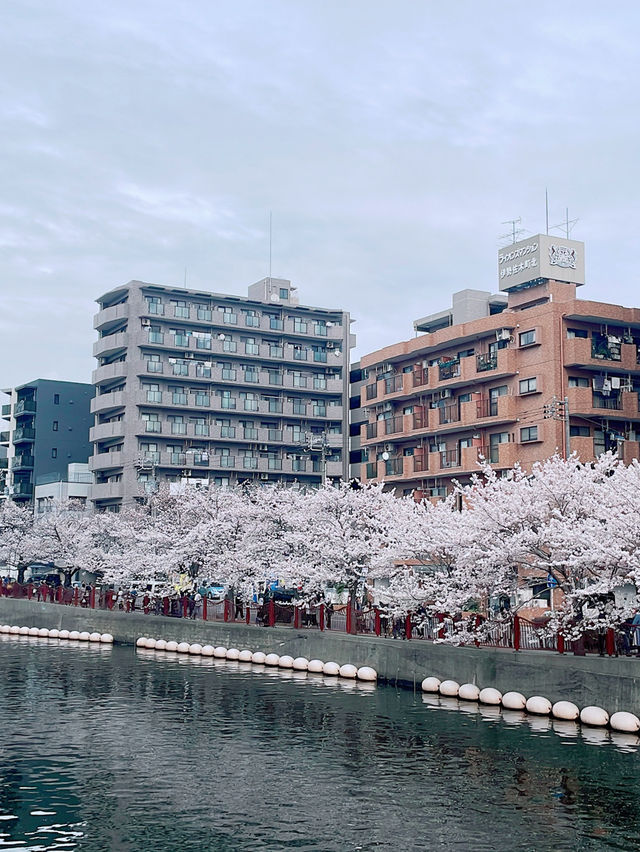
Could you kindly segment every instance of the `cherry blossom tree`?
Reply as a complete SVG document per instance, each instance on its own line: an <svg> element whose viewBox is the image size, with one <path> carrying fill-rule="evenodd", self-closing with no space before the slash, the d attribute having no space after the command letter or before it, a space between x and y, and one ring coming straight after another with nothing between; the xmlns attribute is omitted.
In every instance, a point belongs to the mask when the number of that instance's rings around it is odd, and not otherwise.
<svg viewBox="0 0 640 852"><path fill-rule="evenodd" d="M37 538L34 534L34 517L32 507L22 505L6 499L0 506L0 561L17 569L17 581L23 584L25 572L30 563L42 558L43 554Z"/></svg>

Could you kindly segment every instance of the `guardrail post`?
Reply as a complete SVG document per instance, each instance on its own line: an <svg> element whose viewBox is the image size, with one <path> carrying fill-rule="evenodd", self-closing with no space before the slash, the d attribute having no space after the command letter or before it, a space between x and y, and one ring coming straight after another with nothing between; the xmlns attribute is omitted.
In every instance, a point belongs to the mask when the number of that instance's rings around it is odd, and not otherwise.
<svg viewBox="0 0 640 852"><path fill-rule="evenodd" d="M93 585L90 589L90 595L89 602L90 608L95 609L96 599L96 589Z"/></svg>
<svg viewBox="0 0 640 852"><path fill-rule="evenodd" d="M324 631L325 627L325 603L321 603L319 609L319 627L320 631Z"/></svg>
<svg viewBox="0 0 640 852"><path fill-rule="evenodd" d="M564 654L565 650L565 643L564 636L560 632L557 636L557 650L559 654Z"/></svg>
<svg viewBox="0 0 640 852"><path fill-rule="evenodd" d="M77 607L78 606L79 598L79 590L77 586L76 586L74 590L73 601L73 605Z"/></svg>
<svg viewBox="0 0 640 852"><path fill-rule="evenodd" d="M247 602L247 604L245 607L245 621L248 626L251 622L250 610L250 606Z"/></svg>
<svg viewBox="0 0 640 852"><path fill-rule="evenodd" d="M28 584L27 589L27 596L29 600L31 600L33 595L33 588L32 584Z"/></svg>
<svg viewBox="0 0 640 852"><path fill-rule="evenodd" d="M224 600L223 615L223 619L225 623L231 620L230 615L231 617L230 609L231 603L226 597Z"/></svg>
<svg viewBox="0 0 640 852"><path fill-rule="evenodd" d="M381 619L379 610L376 606L374 609L374 613L375 635L380 637L381 633Z"/></svg>
<svg viewBox="0 0 640 852"><path fill-rule="evenodd" d="M405 635L407 640L410 640L412 636L412 627L411 614L409 611L406 616L405 623Z"/></svg>
<svg viewBox="0 0 640 852"><path fill-rule="evenodd" d="M203 597L202 618L203 621L207 621L208 602L208 598L206 594Z"/></svg>
<svg viewBox="0 0 640 852"><path fill-rule="evenodd" d="M276 618L275 611L275 601L271 599L268 603L268 624L270 627L274 627Z"/></svg>
<svg viewBox="0 0 640 852"><path fill-rule="evenodd" d="M517 615L515 615L513 625L513 639L514 649L519 652L521 645L521 630L520 617Z"/></svg>
<svg viewBox="0 0 640 852"><path fill-rule="evenodd" d="M615 656L615 638L614 629L610 627L611 628L607 628L606 635L606 651L608 656Z"/></svg>
<svg viewBox="0 0 640 852"><path fill-rule="evenodd" d="M183 613L182 611L183 618L187 618L188 616L188 599L186 595L184 595L182 599L182 607Z"/></svg>
<svg viewBox="0 0 640 852"><path fill-rule="evenodd" d="M294 627L295 629L299 629L301 625L300 622L300 610L298 606L294 605Z"/></svg>
<svg viewBox="0 0 640 852"><path fill-rule="evenodd" d="M351 635L352 631L352 610L351 601L350 597L347 604L346 613L346 633Z"/></svg>

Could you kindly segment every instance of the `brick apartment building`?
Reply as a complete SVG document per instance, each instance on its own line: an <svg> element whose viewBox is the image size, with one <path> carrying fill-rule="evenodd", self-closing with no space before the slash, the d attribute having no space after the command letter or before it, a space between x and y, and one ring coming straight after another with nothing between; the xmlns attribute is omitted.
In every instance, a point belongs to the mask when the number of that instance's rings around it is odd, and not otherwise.
<svg viewBox="0 0 640 852"><path fill-rule="evenodd" d="M385 481L403 493L417 492L432 499L446 495L454 479L465 482L478 468L478 458L485 457L497 470L507 470L518 461L526 468L558 451L564 453L576 451L582 460L592 459L607 449L615 451L627 462L640 456L640 309L578 299L575 288L584 282L583 244L540 234L504 249L499 255L500 294L469 290L454 294L452 308L414 322L418 337L386 347L361 358L361 403L365 416L361 431L362 460L360 474L363 481Z"/></svg>

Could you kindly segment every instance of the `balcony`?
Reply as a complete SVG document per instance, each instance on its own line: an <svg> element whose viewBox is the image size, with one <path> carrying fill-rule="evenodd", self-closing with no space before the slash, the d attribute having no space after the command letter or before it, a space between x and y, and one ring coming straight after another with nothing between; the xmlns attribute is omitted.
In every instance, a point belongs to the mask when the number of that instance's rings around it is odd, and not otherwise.
<svg viewBox="0 0 640 852"><path fill-rule="evenodd" d="M461 368L460 361L456 360L443 362L438 363L438 381L440 382L449 380L460 377L461 373Z"/></svg>
<svg viewBox="0 0 640 852"><path fill-rule="evenodd" d="M7 419L11 417L11 404L3 404L0 409L0 415L3 419Z"/></svg>
<svg viewBox="0 0 640 852"><path fill-rule="evenodd" d="M30 498L33 493L33 484L30 482L14 482L13 486L9 486L9 492L14 497L21 497Z"/></svg>
<svg viewBox="0 0 640 852"><path fill-rule="evenodd" d="M28 469L32 469L34 465L34 457L31 455L15 455L11 460L11 469L14 470Z"/></svg>
<svg viewBox="0 0 640 852"><path fill-rule="evenodd" d="M476 357L476 370L478 373L496 370L498 365L498 360L497 353L487 353L485 354L478 354Z"/></svg>
<svg viewBox="0 0 640 852"><path fill-rule="evenodd" d="M13 442L14 444L25 441L35 441L35 429L28 427L21 427L14 430L13 435Z"/></svg>
<svg viewBox="0 0 640 852"><path fill-rule="evenodd" d="M639 416L638 392L614 391L608 396L592 391L591 388L568 388L567 393L570 414L574 416L618 418L624 419L637 420Z"/></svg>
<svg viewBox="0 0 640 852"><path fill-rule="evenodd" d="M127 361L120 361L101 366L92 372L92 382L95 386L107 381L118 378L125 378L127 371Z"/></svg>
<svg viewBox="0 0 640 852"><path fill-rule="evenodd" d="M116 499L122 499L124 492L124 486L122 481L118 482L95 483L91 486L89 499L93 501Z"/></svg>
<svg viewBox="0 0 640 852"><path fill-rule="evenodd" d="M93 357L104 357L111 355L120 350L126 349L129 344L129 333L124 331L105 336L101 338L93 344Z"/></svg>
<svg viewBox="0 0 640 852"><path fill-rule="evenodd" d="M125 395L124 391L117 391L113 392L100 394L91 400L90 409L92 414L102 413L124 407L125 403Z"/></svg>
<svg viewBox="0 0 640 852"><path fill-rule="evenodd" d="M19 416L34 415L36 412L36 403L34 399L29 399L27 400L22 400L18 402L15 408L14 417L18 418Z"/></svg>
<svg viewBox="0 0 640 852"><path fill-rule="evenodd" d="M100 424L98 424L90 428L89 433L89 438L90 442L94 442L115 437L124 437L125 425L123 420L119 420Z"/></svg>
<svg viewBox="0 0 640 852"><path fill-rule="evenodd" d="M89 458L89 470L93 471L120 468L122 468L124 463L122 452L119 451L115 452L108 452L97 454Z"/></svg>
<svg viewBox="0 0 640 852"><path fill-rule="evenodd" d="M10 432L8 431L3 431L1 432L0 433L0 444L8 444L10 440Z"/></svg>
<svg viewBox="0 0 640 852"><path fill-rule="evenodd" d="M129 317L129 304L127 302L102 309L95 315L93 325L96 330L101 329L121 320Z"/></svg>
<svg viewBox="0 0 640 852"><path fill-rule="evenodd" d="M465 425L473 425L479 420L489 419L498 422L514 422L517 418L518 398L507 394L494 398L483 397L460 405L463 413L462 420ZM483 422L482 426L490 425Z"/></svg>
<svg viewBox="0 0 640 852"><path fill-rule="evenodd" d="M617 370L637 373L640 369L638 361L638 348L635 344L625 343L617 344L599 343L597 339L573 338L564 341L564 358L565 366L573 366L594 369L600 371L608 367Z"/></svg>

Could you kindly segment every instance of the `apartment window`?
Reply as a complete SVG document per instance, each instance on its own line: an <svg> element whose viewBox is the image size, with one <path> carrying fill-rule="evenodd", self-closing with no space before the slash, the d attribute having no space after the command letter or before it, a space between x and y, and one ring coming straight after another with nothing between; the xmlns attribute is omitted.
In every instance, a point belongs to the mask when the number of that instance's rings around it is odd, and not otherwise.
<svg viewBox="0 0 640 852"><path fill-rule="evenodd" d="M52 431L58 431L59 427L59 421L55 420L54 420L52 424Z"/></svg>
<svg viewBox="0 0 640 852"><path fill-rule="evenodd" d="M246 440L250 440L254 441L258 439L258 430L248 421L242 421L241 424L243 428L243 438Z"/></svg>
<svg viewBox="0 0 640 852"><path fill-rule="evenodd" d="M570 437L590 437L590 427L584 426L570 425Z"/></svg>
<svg viewBox="0 0 640 852"><path fill-rule="evenodd" d="M531 345L536 342L536 333L535 329L519 333L519 346L522 347Z"/></svg>
<svg viewBox="0 0 640 852"><path fill-rule="evenodd" d="M208 407L210 404L210 395L202 392L196 392L195 397L195 406Z"/></svg>
<svg viewBox="0 0 640 852"><path fill-rule="evenodd" d="M268 463L268 470L282 470L282 459L271 453L267 453Z"/></svg>
<svg viewBox="0 0 640 852"><path fill-rule="evenodd" d="M231 426L229 421L226 421L225 425L221 425L221 438L235 438L236 434L236 427L232 425Z"/></svg>
<svg viewBox="0 0 640 852"><path fill-rule="evenodd" d="M162 403L162 395L159 384L143 383L143 390L146 391L146 398L147 402L154 403Z"/></svg>
<svg viewBox="0 0 640 852"><path fill-rule="evenodd" d="M226 324L230 324L237 325L237 315L231 307L225 307L221 309L223 314L223 322Z"/></svg>
<svg viewBox="0 0 640 852"><path fill-rule="evenodd" d="M141 416L142 421L145 423L145 432L161 432L161 428L160 415L156 413L143 413Z"/></svg>
<svg viewBox="0 0 640 852"><path fill-rule="evenodd" d="M286 288L280 288L279 292L280 298L281 299L287 300L289 297L289 290Z"/></svg>
<svg viewBox="0 0 640 852"><path fill-rule="evenodd" d="M160 455L157 443L140 442L140 453L142 460L158 464L160 461Z"/></svg>
<svg viewBox="0 0 640 852"><path fill-rule="evenodd" d="M188 304L185 300L170 300L174 310L174 316L181 318L189 318L190 314L190 310Z"/></svg>
<svg viewBox="0 0 640 852"><path fill-rule="evenodd" d="M197 319L203 321L212 322L212 312L210 309L202 307L197 307Z"/></svg>
<svg viewBox="0 0 640 852"><path fill-rule="evenodd" d="M568 385L570 388L575 387L579 387L588 388L590 385L588 378L584 377L569 377L568 381Z"/></svg>
<svg viewBox="0 0 640 852"><path fill-rule="evenodd" d="M167 419L171 425L171 434L186 434L186 423L184 422L184 418L180 415L169 415Z"/></svg>
<svg viewBox="0 0 640 852"><path fill-rule="evenodd" d="M538 426L531 426L529 427L524 427L520 429L520 437L521 443L536 441L538 440Z"/></svg>
<svg viewBox="0 0 640 852"><path fill-rule="evenodd" d="M197 436L209 436L209 427L206 421L202 418L196 418L192 421L194 425L194 434Z"/></svg>
<svg viewBox="0 0 640 852"><path fill-rule="evenodd" d="M270 368L267 372L269 380L269 385L283 385L283 378L282 373L278 370L271 370Z"/></svg>
<svg viewBox="0 0 640 852"><path fill-rule="evenodd" d="M57 459L57 448L53 447L51 451L51 458L55 459L56 457Z"/></svg>
<svg viewBox="0 0 640 852"><path fill-rule="evenodd" d="M278 442L283 440L283 435L282 430L277 429L273 428L268 428L268 440L271 441L278 441Z"/></svg>
<svg viewBox="0 0 640 852"><path fill-rule="evenodd" d="M292 402L292 410L294 414L302 414L302 415L306 414L306 402L302 400L298 399L294 399Z"/></svg>
<svg viewBox="0 0 640 852"><path fill-rule="evenodd" d="M313 389L326 389L327 385L327 380L325 375L319 374L315 374L313 381Z"/></svg>
<svg viewBox="0 0 640 852"><path fill-rule="evenodd" d="M267 314L269 321L269 328L272 330L283 330L284 325L281 317L276 314Z"/></svg>
<svg viewBox="0 0 640 852"><path fill-rule="evenodd" d="M316 402L314 401L312 405L312 412L313 416L318 417L326 417L326 406L321 402Z"/></svg>
<svg viewBox="0 0 640 852"><path fill-rule="evenodd" d="M205 336L196 336L196 348L198 349L211 350L212 346L211 337L207 335Z"/></svg>
<svg viewBox="0 0 640 852"><path fill-rule="evenodd" d="M297 371L292 372L293 378L292 383L293 387L300 387L307 388L307 376Z"/></svg>
<svg viewBox="0 0 640 852"><path fill-rule="evenodd" d="M59 394L55 393L53 397L53 403L56 405L58 405L60 401L60 397Z"/></svg>
<svg viewBox="0 0 640 852"><path fill-rule="evenodd" d="M271 413L281 413L283 409L282 402L281 400L275 397L267 397L266 399L268 403L268 411Z"/></svg>
<svg viewBox="0 0 640 852"><path fill-rule="evenodd" d="M163 366L160 360L160 355L147 355L147 371L151 373L163 373Z"/></svg>
<svg viewBox="0 0 640 852"><path fill-rule="evenodd" d="M164 335L161 330L160 326L150 326L148 333L148 343L160 344L164 343Z"/></svg>
<svg viewBox="0 0 640 852"><path fill-rule="evenodd" d="M306 361L308 356L307 349L300 346L293 346L293 354L294 360L299 360Z"/></svg>
<svg viewBox="0 0 640 852"><path fill-rule="evenodd" d="M308 325L307 321L296 317L294 317L294 332L300 333L304 333L304 334L308 333Z"/></svg>
<svg viewBox="0 0 640 852"><path fill-rule="evenodd" d="M259 355L259 347L255 339L256 338L244 338L245 348L245 353L252 355Z"/></svg>
<svg viewBox="0 0 640 852"><path fill-rule="evenodd" d="M586 329L568 328L567 331L567 339L573 339L577 338L586 339L588 338L588 332Z"/></svg>
<svg viewBox="0 0 640 852"><path fill-rule="evenodd" d="M519 394L523 395L526 394L533 393L537 391L537 377L530 378L519 380Z"/></svg>
<svg viewBox="0 0 640 852"><path fill-rule="evenodd" d="M223 352L236 353L237 351L237 345L236 341L226 338L223 341Z"/></svg>
<svg viewBox="0 0 640 852"><path fill-rule="evenodd" d="M327 363L327 352L324 348L320 347L313 347L313 360L316 362L320 362Z"/></svg>
<svg viewBox="0 0 640 852"><path fill-rule="evenodd" d="M314 333L316 336L320 336L327 337L327 326L325 321L320 320L316 320L314 326Z"/></svg>
<svg viewBox="0 0 640 852"><path fill-rule="evenodd" d="M284 354L284 351L282 346L273 343L269 343L269 357L274 358L283 358Z"/></svg>
<svg viewBox="0 0 640 852"><path fill-rule="evenodd" d="M260 327L260 319L256 311L252 310L243 310L245 326L250 327Z"/></svg>
<svg viewBox="0 0 640 852"><path fill-rule="evenodd" d="M196 377L203 378L211 378L211 364L200 361L196 363Z"/></svg>
<svg viewBox="0 0 640 852"><path fill-rule="evenodd" d="M236 409L236 400L231 396L231 391L224 390L220 392L220 400L221 408L226 409Z"/></svg>
<svg viewBox="0 0 640 852"><path fill-rule="evenodd" d="M176 330L172 329L171 332L174 336L173 345L178 348L188 348L189 344L189 335L181 330Z"/></svg>
<svg viewBox="0 0 640 852"><path fill-rule="evenodd" d="M173 364L173 374L180 376L188 376L188 362L183 360L176 360Z"/></svg>
<svg viewBox="0 0 640 852"><path fill-rule="evenodd" d="M164 315L164 306L161 301L160 297L156 296L146 296L147 306L147 311L149 314L160 315Z"/></svg>
<svg viewBox="0 0 640 852"><path fill-rule="evenodd" d="M251 382L255 383L259 382L259 372L257 368L253 367L245 367L244 372L244 380L247 382Z"/></svg>
<svg viewBox="0 0 640 852"><path fill-rule="evenodd" d="M187 395L183 388L172 388L172 404L177 405L187 405L188 403Z"/></svg>
<svg viewBox="0 0 640 852"><path fill-rule="evenodd" d="M240 396L243 401L243 406L245 411L258 411L258 400L256 395L252 393L241 393Z"/></svg>

